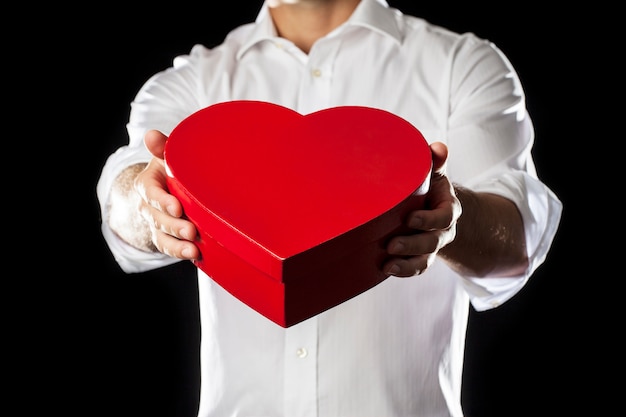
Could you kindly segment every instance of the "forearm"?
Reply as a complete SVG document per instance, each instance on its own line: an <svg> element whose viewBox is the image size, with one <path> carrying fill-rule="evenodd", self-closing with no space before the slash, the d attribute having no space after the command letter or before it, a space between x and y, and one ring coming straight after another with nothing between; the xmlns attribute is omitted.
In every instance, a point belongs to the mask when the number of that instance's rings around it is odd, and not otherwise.
<svg viewBox="0 0 626 417"><path fill-rule="evenodd" d="M455 190L463 209L462 214L457 223L456 237L452 242L441 250L439 254L454 270L466 276L483 277L498 277L515 276L524 272L528 265L524 230L522 218L515 204L506 198L494 194L484 193L477 193L461 187L455 186Z"/></svg>
<svg viewBox="0 0 626 417"><path fill-rule="evenodd" d="M106 221L115 234L127 243L138 249L148 252L154 252L156 249L152 241L150 227L140 214L139 206L140 202L140 196L134 189L133 183L137 175L145 168L147 164L135 164L123 170L116 178L113 185L108 203L109 207L108 211L109 215Z"/></svg>

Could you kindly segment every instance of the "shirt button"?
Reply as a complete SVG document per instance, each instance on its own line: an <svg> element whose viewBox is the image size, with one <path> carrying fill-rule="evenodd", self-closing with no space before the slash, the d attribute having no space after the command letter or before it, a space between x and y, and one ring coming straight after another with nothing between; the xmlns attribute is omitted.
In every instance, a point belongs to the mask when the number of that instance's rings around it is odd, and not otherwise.
<svg viewBox="0 0 626 417"><path fill-rule="evenodd" d="M320 69L313 69L311 72L311 74L312 76L318 78L316 77L320 77L322 73Z"/></svg>
<svg viewBox="0 0 626 417"><path fill-rule="evenodd" d="M300 358L305 358L308 354L308 352L306 348L299 348L298 350L297 348L296 355Z"/></svg>

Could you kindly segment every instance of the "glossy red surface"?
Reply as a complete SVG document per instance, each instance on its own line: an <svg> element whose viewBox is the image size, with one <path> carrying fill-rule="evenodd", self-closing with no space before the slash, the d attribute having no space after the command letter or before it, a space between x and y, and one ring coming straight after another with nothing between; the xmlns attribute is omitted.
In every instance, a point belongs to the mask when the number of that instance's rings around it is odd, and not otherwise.
<svg viewBox="0 0 626 417"><path fill-rule="evenodd" d="M201 238L198 244L203 258L195 264L229 292L267 318L284 327L288 327L333 307L371 288L386 279L380 268L385 256L384 245L391 235L402 231L405 216L409 211L420 207L430 179L431 157L428 145L419 131L405 120L385 111L366 107L346 106L323 110L305 116L278 105L256 101L231 101L210 106L189 116L174 129L166 144L165 155L170 191L181 200L187 217L197 226Z"/></svg>

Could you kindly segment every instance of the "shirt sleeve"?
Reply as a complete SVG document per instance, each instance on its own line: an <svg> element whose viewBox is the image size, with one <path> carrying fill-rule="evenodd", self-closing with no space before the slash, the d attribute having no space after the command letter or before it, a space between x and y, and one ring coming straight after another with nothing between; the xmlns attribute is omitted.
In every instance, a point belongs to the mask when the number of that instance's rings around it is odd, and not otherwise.
<svg viewBox="0 0 626 417"><path fill-rule="evenodd" d="M129 273L142 272L171 264L180 260L160 253L150 253L139 250L126 243L112 231L105 220L108 216L108 203L111 188L115 179L125 168L134 164L149 162L152 156L144 145L143 139L146 132L151 129L156 129L168 135L179 122L199 108L194 92L196 81L194 66L189 64L200 58L208 50L199 46L193 48L191 54L177 57L172 67L151 77L141 88L131 104L131 111L127 128L129 142L108 157L104 165L96 187L96 192L100 207L102 233L106 243L122 270Z"/></svg>
<svg viewBox="0 0 626 417"><path fill-rule="evenodd" d="M114 233L105 220L109 214L108 202L111 188L116 177L127 167L139 163L149 162L151 156L145 146L134 146L128 145L119 148L116 152L109 156L106 161L97 184L96 191L97 197L100 204L102 234L114 258L124 272L133 273L146 271L174 263L179 260L158 252L152 253L139 250L126 243Z"/></svg>
<svg viewBox="0 0 626 417"><path fill-rule="evenodd" d="M524 92L519 78L510 62L500 50L490 42L481 40L470 34L460 38L450 65L450 109L448 140L450 155L448 163L451 180L475 191L492 193L506 197L516 204L523 218L529 266L523 274L517 277L495 278L462 277L462 284L468 292L473 306L480 311L498 306L512 297L524 286L537 267L544 262L557 230L562 210L562 203L550 188L538 179L531 152L535 136L534 128L526 107Z"/></svg>

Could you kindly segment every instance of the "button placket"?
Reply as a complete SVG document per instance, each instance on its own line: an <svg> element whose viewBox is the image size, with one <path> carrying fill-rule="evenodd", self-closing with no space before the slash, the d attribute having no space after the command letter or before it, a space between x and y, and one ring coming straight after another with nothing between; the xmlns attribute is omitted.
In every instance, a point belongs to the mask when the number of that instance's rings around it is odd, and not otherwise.
<svg viewBox="0 0 626 417"><path fill-rule="evenodd" d="M285 403L285 415L294 416L306 416L317 415L317 400L318 390L316 351L317 347L318 327L317 317L313 317L288 329L285 335L285 367L284 371Z"/></svg>
<svg viewBox="0 0 626 417"><path fill-rule="evenodd" d="M331 100L331 88L333 68L336 56L340 43L337 39L325 39L314 45L308 56L307 65L305 70L307 75L303 77L299 88L298 111L304 114L310 113L330 106Z"/></svg>

